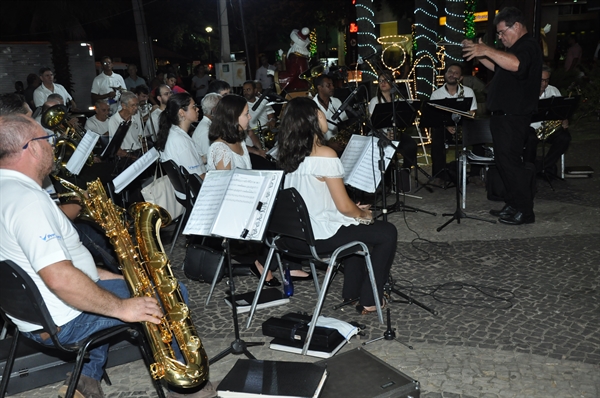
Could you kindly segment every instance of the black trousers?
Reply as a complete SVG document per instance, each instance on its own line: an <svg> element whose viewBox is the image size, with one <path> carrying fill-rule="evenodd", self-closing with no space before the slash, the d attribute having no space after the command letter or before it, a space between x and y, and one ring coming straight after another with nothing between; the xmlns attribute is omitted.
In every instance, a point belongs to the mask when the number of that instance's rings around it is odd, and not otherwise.
<svg viewBox="0 0 600 398"><path fill-rule="evenodd" d="M546 143L551 144L549 149L547 149L543 163L543 167L546 169L554 167L560 158L567 150L571 141L571 136L569 130L560 127L546 139ZM540 140L538 139L534 129L530 127L527 141L524 150L523 157L526 162L534 163L536 166L536 172L542 172L542 161L537 161L537 147Z"/></svg>
<svg viewBox="0 0 600 398"><path fill-rule="evenodd" d="M524 146L528 138L530 130L530 115L491 115L490 125L494 146L495 163L506 190L505 202L527 216L533 214L533 198L532 181L535 176L533 170L526 165L522 158Z"/></svg>
<svg viewBox="0 0 600 398"><path fill-rule="evenodd" d="M316 248L318 252L330 252L342 245L352 241L360 241L366 244L369 248L378 293L381 298L396 252L397 240L397 229L392 223L377 220L371 225L352 225L340 228L335 235L327 239L316 241ZM348 299L360 297L360 303L364 306L374 306L375 302L363 256L352 255L343 259L344 267L344 279L342 297ZM304 241L285 237L283 243L291 250L302 253L310 254L309 248Z"/></svg>

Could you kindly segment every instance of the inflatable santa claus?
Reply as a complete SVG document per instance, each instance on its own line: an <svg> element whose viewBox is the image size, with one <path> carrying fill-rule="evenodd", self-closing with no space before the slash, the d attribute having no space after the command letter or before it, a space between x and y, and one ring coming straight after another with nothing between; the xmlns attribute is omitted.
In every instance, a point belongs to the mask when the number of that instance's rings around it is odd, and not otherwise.
<svg viewBox="0 0 600 398"><path fill-rule="evenodd" d="M310 52L309 49L310 42L309 35L310 31L306 26L301 30L295 29L291 32L290 37L292 41L291 46L287 54L286 64L286 70L278 72L278 79L279 85L282 91L290 92L301 91L307 91L311 88L309 82L300 78L300 75L309 69Z"/></svg>

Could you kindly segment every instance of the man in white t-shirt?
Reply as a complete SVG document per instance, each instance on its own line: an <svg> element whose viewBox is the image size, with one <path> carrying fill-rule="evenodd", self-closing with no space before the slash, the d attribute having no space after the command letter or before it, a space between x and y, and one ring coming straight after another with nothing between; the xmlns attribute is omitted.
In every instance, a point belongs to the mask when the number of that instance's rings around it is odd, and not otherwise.
<svg viewBox="0 0 600 398"><path fill-rule="evenodd" d="M54 83L54 76L52 70L46 67L44 67L39 70L39 75L42 82L36 89L33 94L35 107L41 107L50 95L55 93L61 95L65 104L70 106L72 109L76 109L77 107L72 97L63 86L57 83Z"/></svg>
<svg viewBox="0 0 600 398"><path fill-rule="evenodd" d="M196 90L195 91L195 97L197 103L201 102L202 98L206 95L211 78L209 74L207 76L205 66L199 64L196 68L196 73L192 79L192 91Z"/></svg>
<svg viewBox="0 0 600 398"><path fill-rule="evenodd" d="M107 99L111 109L111 114L117 113L118 107L118 101L122 91L126 89L126 85L123 78L112 70L112 61L110 57L105 56L101 58L101 63L102 71L99 75L95 77L92 83L91 94L92 103L96 103L100 99Z"/></svg>
<svg viewBox="0 0 600 398"><path fill-rule="evenodd" d="M85 124L85 129L92 131L102 136L108 136L109 129L108 124L109 116L109 112L110 108L106 100L100 100L95 103L95 113L92 117L88 118Z"/></svg>
<svg viewBox="0 0 600 398"><path fill-rule="evenodd" d="M451 64L446 69L444 76L445 84L433 92L430 99L435 100L450 98L472 98L472 103L469 111L474 115L477 109L476 96L472 89L461 84L463 71L461 65L457 64ZM446 166L445 137L447 132L451 134L455 134L455 125L431 128L431 142L432 175L435 177L434 184L442 186L448 181L450 181L450 177L449 173L444 173Z"/></svg>
<svg viewBox="0 0 600 398"><path fill-rule="evenodd" d="M561 121L559 126L556 127L555 131L546 138L546 142L551 144L543 159L537 160L537 146L540 141L537 135L537 130L542 128L542 122L535 122L530 125L531 129L525 145L523 156L523 161L535 164L538 173L543 171L551 176L556 176L556 164L562 155L567 151L571 141L571 136L568 129L569 125L568 118ZM552 69L546 65L542 65L542 72L540 94L539 100L554 97L562 97L561 92L555 87L549 84Z"/></svg>
<svg viewBox="0 0 600 398"><path fill-rule="evenodd" d="M273 65L269 64L268 59L266 55L261 55L260 59L261 65L257 70L255 76L255 80L260 81L262 85L263 90L268 91L274 89L274 72L277 68Z"/></svg>
<svg viewBox="0 0 600 398"><path fill-rule="evenodd" d="M243 95L248 102L249 112L251 116L249 128L253 130L269 128L270 129L274 128L276 123L275 112L272 107L268 105L268 101L265 97L254 110L254 108L258 100L256 83L253 81L246 81L243 85Z"/></svg>
<svg viewBox="0 0 600 398"><path fill-rule="evenodd" d="M159 325L162 312L156 298L146 297L130 298L126 283L121 276L96 268L93 258L80 241L77 232L69 220L42 188L42 181L52 172L54 150L45 131L30 118L18 114L0 117L0 185L3 196L0 206L0 260L12 260L31 277L38 288L54 322L61 330L58 336L61 343L67 345L77 343L95 332L126 322L149 322ZM102 397L100 383L109 348L107 344L91 349L88 361L84 363L76 395ZM32 333L40 327L18 319L13 319L20 332L41 344L53 344L46 333ZM59 396L64 396L67 386L59 388Z"/></svg>

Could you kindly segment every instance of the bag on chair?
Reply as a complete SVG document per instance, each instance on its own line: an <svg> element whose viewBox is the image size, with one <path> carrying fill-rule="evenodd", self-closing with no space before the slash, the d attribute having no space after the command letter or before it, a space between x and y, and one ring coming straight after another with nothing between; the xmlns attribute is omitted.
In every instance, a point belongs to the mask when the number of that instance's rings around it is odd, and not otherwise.
<svg viewBox="0 0 600 398"><path fill-rule="evenodd" d="M191 244L187 246L183 268L185 276L189 279L207 283L212 283L220 264L221 265L216 282L220 282L224 276L225 268L223 264L224 254L222 251L218 251L203 245L197 244Z"/></svg>
<svg viewBox="0 0 600 398"><path fill-rule="evenodd" d="M177 200L175 195L175 191L167 175L163 175L162 170L157 163L154 179L155 180L141 190L142 195L145 201L155 204L165 209L170 215L173 220L183 214L184 208ZM158 176L158 170L161 169L160 176Z"/></svg>

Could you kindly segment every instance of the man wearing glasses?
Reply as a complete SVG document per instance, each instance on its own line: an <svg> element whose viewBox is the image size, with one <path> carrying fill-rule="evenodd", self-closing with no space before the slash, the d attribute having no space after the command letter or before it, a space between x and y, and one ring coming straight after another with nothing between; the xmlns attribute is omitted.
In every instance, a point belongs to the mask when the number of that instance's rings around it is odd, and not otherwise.
<svg viewBox="0 0 600 398"><path fill-rule="evenodd" d="M131 121L131 124L123 140L120 148L117 152L117 156L121 158L127 158L136 159L141 155L142 143L142 139L145 133L142 128L142 122L140 114L138 111L139 101L136 94L129 91L124 91L121 96L121 109L109 119L109 137L112 140L120 125L124 122Z"/></svg>
<svg viewBox="0 0 600 398"><path fill-rule="evenodd" d="M122 90L125 90L126 86L123 77L116 73L112 69L113 65L110 57L106 56L101 58L101 64L102 72L94 78L91 90L91 95L92 103L96 103L99 99L106 99L110 105L111 113L112 114L116 113L118 106L118 102Z"/></svg>
<svg viewBox="0 0 600 398"><path fill-rule="evenodd" d="M495 162L506 190L505 205L501 210L491 210L490 214L497 216L502 224L517 225L534 223L533 200L534 193L532 188L535 171L522 160L523 148L528 136L531 116L537 109L539 93L539 79L542 73L542 52L537 42L527 31L524 16L520 10L514 7L506 7L493 18L498 37L507 51L495 49L483 43L480 38L478 43L467 40L463 40L463 56L469 61L476 58L487 68L495 72L488 91L487 108L491 113L490 127L494 143Z"/></svg>

